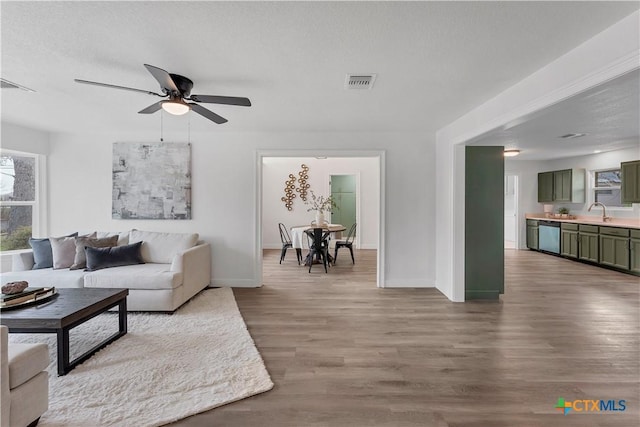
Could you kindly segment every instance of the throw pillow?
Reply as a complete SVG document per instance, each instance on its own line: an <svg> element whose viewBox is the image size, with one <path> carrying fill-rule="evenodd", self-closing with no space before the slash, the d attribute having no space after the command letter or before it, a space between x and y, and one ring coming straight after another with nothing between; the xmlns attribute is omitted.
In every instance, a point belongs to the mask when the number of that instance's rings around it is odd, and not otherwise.
<svg viewBox="0 0 640 427"><path fill-rule="evenodd" d="M52 247L49 238L29 238L29 244L33 250L34 264L32 268L34 270L38 269L51 268L53 267L53 260ZM63 237L74 237L78 235L77 232Z"/></svg>
<svg viewBox="0 0 640 427"><path fill-rule="evenodd" d="M117 246L118 240L118 235L114 235L110 237L100 238L94 238L87 236L75 237L75 255L73 263L70 267L70 270L83 269L86 267L86 258L85 249L86 247L101 248Z"/></svg>
<svg viewBox="0 0 640 427"><path fill-rule="evenodd" d="M40 269L49 268L53 267L53 263L52 250L49 238L29 238L29 245L32 247L33 251L34 264L32 268L33 270Z"/></svg>
<svg viewBox="0 0 640 427"><path fill-rule="evenodd" d="M141 255L141 248L142 242L138 242L130 245L101 248L85 247L86 261L86 267L85 271L94 271L105 268L139 264L144 264Z"/></svg>
<svg viewBox="0 0 640 427"><path fill-rule="evenodd" d="M49 239L51 244L53 263L53 269L58 269L69 268L73 264L75 253L75 248L74 237L52 237Z"/></svg>

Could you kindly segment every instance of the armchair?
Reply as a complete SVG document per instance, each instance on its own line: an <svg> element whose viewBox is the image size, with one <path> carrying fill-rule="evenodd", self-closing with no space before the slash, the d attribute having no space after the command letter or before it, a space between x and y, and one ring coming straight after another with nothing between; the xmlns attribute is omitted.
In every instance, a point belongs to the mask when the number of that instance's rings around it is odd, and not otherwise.
<svg viewBox="0 0 640 427"><path fill-rule="evenodd" d="M41 415L48 410L48 373L46 369L49 363L49 352L46 344L26 344L8 343L8 328L0 325L1 384L0 427L36 427Z"/></svg>

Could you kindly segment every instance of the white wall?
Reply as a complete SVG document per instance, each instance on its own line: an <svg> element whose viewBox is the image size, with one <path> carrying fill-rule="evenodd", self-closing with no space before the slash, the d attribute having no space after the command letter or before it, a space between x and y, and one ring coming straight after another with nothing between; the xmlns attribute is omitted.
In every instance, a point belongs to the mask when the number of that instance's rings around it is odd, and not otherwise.
<svg viewBox="0 0 640 427"><path fill-rule="evenodd" d="M435 278L434 215L434 157L433 138L416 133L339 133L323 132L301 133L239 133L223 132L215 128L211 133L192 133L192 220L111 220L111 159L113 142L158 142L158 135L115 132L108 134L52 134L49 174L50 194L50 234L55 235L76 230L127 230L132 228L173 232L194 231L213 245L212 264L213 285L222 286L260 286L262 280L255 254L260 253L255 231L255 214L258 208L256 182L256 153L265 150L298 150L302 147L309 150L309 156L313 158L314 150L385 150L386 198L384 226L386 230L384 276L383 286L433 287ZM169 129L172 122L165 120L165 142L185 142L186 129Z"/></svg>
<svg viewBox="0 0 640 427"><path fill-rule="evenodd" d="M511 87L440 130L436 134L437 203L436 216L438 223L437 232L436 287L453 301L464 301L464 264L464 145L468 140L554 104L562 100L637 68L640 61L640 13L636 11L630 15Z"/></svg>
<svg viewBox="0 0 640 427"><path fill-rule="evenodd" d="M324 195L329 195L329 181L330 175L357 175L359 179L359 207L358 234L360 241L359 249L377 249L379 220L378 208L379 204L379 160L375 158L337 158L317 159L313 157L302 158L288 157L264 157L263 162L263 189L262 202L263 248L270 249L278 249L282 247L277 227L278 223L282 222L288 227L310 223L314 216L314 212L307 212L307 208L297 192L293 204L293 211L288 211L281 199L284 195L284 184L289 178L289 174L293 174L297 179L301 164L307 165L309 170L307 183L317 196Z"/></svg>
<svg viewBox="0 0 640 427"><path fill-rule="evenodd" d="M1 136L0 145L3 149L7 149L45 155L49 153L49 133L24 127L17 125L3 122L1 125Z"/></svg>

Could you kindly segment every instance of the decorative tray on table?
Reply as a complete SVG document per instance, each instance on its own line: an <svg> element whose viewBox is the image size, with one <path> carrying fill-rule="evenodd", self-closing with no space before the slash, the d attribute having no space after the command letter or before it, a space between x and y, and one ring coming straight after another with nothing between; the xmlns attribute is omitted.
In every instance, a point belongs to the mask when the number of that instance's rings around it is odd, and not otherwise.
<svg viewBox="0 0 640 427"><path fill-rule="evenodd" d="M57 293L55 287L44 287L40 288L28 288L17 294L2 294L0 302L0 309L1 311L24 307L44 302L53 298Z"/></svg>

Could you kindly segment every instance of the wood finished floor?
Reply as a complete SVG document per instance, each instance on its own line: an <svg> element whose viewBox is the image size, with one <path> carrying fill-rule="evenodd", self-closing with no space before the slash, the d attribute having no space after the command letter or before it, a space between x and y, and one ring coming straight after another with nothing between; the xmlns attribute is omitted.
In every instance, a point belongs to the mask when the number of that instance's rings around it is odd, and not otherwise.
<svg viewBox="0 0 640 427"><path fill-rule="evenodd" d="M435 289L376 289L376 251L357 250L355 266L341 249L338 265L325 274L322 267L314 266L311 274L297 265L294 253L288 253L284 264L278 265L279 251L267 250L264 255L264 287L257 289L234 289L237 303L276 386L270 391L176 422L174 426L301 426L390 426L478 427L505 426L636 426L640 420L640 309L639 278L530 251L505 250L506 293L499 302L451 303ZM625 399L627 411L614 413L569 413L566 417L553 407L559 396L568 399Z"/></svg>

